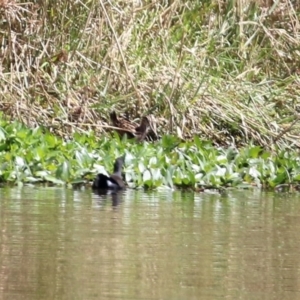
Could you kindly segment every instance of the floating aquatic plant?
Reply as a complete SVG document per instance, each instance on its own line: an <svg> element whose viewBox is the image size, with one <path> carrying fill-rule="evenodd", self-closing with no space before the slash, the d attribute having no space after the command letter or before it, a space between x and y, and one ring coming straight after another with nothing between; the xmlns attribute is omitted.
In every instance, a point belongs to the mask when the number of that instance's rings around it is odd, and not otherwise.
<svg viewBox="0 0 300 300"><path fill-rule="evenodd" d="M74 134L73 139L66 141L40 127L31 129L17 122L10 123L0 118L0 179L2 183L22 184L27 183L47 183L67 185L78 184L89 184L96 175L111 170L116 157L125 154L124 178L130 188L138 188L143 187L152 189L162 186L191 188L195 189L210 188L257 186L272 188L284 184L297 184L300 180L300 165L297 152L286 152L279 150L273 153L266 151L260 147L252 145L239 149L214 147L210 142L202 141L197 137L189 141L183 141L173 136L165 136L160 140L154 143L137 143L126 138L120 139L117 135L96 139L93 133L85 134Z"/></svg>

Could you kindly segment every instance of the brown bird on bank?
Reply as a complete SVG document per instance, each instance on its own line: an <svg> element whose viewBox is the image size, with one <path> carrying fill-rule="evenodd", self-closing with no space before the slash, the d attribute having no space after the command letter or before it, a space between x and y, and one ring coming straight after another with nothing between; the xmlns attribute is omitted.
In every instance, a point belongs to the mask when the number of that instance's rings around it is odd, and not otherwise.
<svg viewBox="0 0 300 300"><path fill-rule="evenodd" d="M117 127L116 131L118 132L120 136L122 136L126 134L128 138L135 138L139 141L143 141L144 139L151 140L157 140L157 136L154 124L155 124L153 119L149 116L143 116L139 125L124 118L118 118L115 112L116 111L114 111L110 113L110 115L111 121L114 127Z"/></svg>
<svg viewBox="0 0 300 300"><path fill-rule="evenodd" d="M129 138L134 138L135 136L135 129L137 126L138 125L134 122L132 122L124 118L118 118L116 112L114 111L110 113L110 118L113 126L119 128L115 130L120 134L118 135L122 136L126 134L128 137Z"/></svg>

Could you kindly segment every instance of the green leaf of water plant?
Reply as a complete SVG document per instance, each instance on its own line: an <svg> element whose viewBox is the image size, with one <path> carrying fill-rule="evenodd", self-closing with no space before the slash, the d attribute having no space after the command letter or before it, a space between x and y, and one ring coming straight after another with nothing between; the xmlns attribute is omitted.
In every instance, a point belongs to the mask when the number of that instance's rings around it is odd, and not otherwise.
<svg viewBox="0 0 300 300"><path fill-rule="evenodd" d="M261 174L257 169L256 167L250 167L249 172L248 171L249 175L250 175L254 178L258 178L262 175Z"/></svg>
<svg viewBox="0 0 300 300"><path fill-rule="evenodd" d="M171 165L169 168L167 168L165 172L166 172L165 175L165 184L168 186L173 187L173 181L172 176L173 178L174 169Z"/></svg>
<svg viewBox="0 0 300 300"><path fill-rule="evenodd" d="M46 177L45 175L45 180L49 181L47 182L52 182L52 183L60 185L64 185L65 183L65 182L59 179L49 175L47 175Z"/></svg>
<svg viewBox="0 0 300 300"><path fill-rule="evenodd" d="M25 181L28 182L33 183L40 182L43 180L40 178L33 177L31 176L27 176Z"/></svg>
<svg viewBox="0 0 300 300"><path fill-rule="evenodd" d="M141 161L139 161L138 164L138 169L140 173L145 173L143 172L147 169L146 168L143 162Z"/></svg>
<svg viewBox="0 0 300 300"><path fill-rule="evenodd" d="M294 180L296 181L300 181L300 174L298 174L294 176Z"/></svg>
<svg viewBox="0 0 300 300"><path fill-rule="evenodd" d="M157 181L161 179L162 177L160 169L151 169L152 177L154 181Z"/></svg>
<svg viewBox="0 0 300 300"><path fill-rule="evenodd" d="M65 161L57 168L56 175L57 178L62 180L66 182L68 182L70 179L70 166L69 162Z"/></svg>
<svg viewBox="0 0 300 300"><path fill-rule="evenodd" d="M262 151L261 147L257 146L255 146L250 149L249 150L249 156L252 158L258 158L261 151Z"/></svg>
<svg viewBox="0 0 300 300"><path fill-rule="evenodd" d="M151 157L148 164L150 168L152 165L156 165L157 163L157 157L153 156L154 157Z"/></svg>
<svg viewBox="0 0 300 300"><path fill-rule="evenodd" d="M50 134L51 133L46 133L44 137L45 142L46 142L48 147L54 149L57 145L58 140L55 136Z"/></svg>
<svg viewBox="0 0 300 300"><path fill-rule="evenodd" d="M224 177L226 173L226 168L222 167L216 166L216 170L215 175L219 177Z"/></svg>
<svg viewBox="0 0 300 300"><path fill-rule="evenodd" d="M194 142L198 149L201 149L202 147L202 142L197 134L196 136L195 134L194 138Z"/></svg>
<svg viewBox="0 0 300 300"><path fill-rule="evenodd" d="M25 162L23 158L19 156L18 155L15 159L15 165L20 168L22 168L25 164Z"/></svg>
<svg viewBox="0 0 300 300"><path fill-rule="evenodd" d="M145 170L143 173L143 181L146 182L146 181L150 181L152 176L151 175L150 171L149 170Z"/></svg>
<svg viewBox="0 0 300 300"><path fill-rule="evenodd" d="M74 180L73 180L69 183L72 185L81 184L86 183L86 180L82 179L83 178L79 178Z"/></svg>
<svg viewBox="0 0 300 300"><path fill-rule="evenodd" d="M1 127L0 128L0 141L5 141L6 139L6 134L7 134L5 130Z"/></svg>
<svg viewBox="0 0 300 300"><path fill-rule="evenodd" d="M284 183L288 181L287 178L287 174L285 173L280 173L282 174L278 174L273 180L268 180L269 185L272 187L274 187L280 184Z"/></svg>
<svg viewBox="0 0 300 300"><path fill-rule="evenodd" d="M35 172L35 176L42 178L44 178L49 175L50 172L45 170L43 170Z"/></svg>

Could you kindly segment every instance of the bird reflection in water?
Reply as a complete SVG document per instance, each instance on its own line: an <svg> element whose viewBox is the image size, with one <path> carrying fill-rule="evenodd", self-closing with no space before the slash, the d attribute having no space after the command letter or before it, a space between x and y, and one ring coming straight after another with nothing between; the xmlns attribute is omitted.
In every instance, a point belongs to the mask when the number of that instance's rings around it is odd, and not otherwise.
<svg viewBox="0 0 300 300"><path fill-rule="evenodd" d="M108 201L106 200L110 200L112 201L112 205L113 207L117 207L122 201L123 192L121 191L109 190L105 190L99 189L101 190L93 190L94 194L99 196L100 197L98 201L101 202L101 206L103 206L104 203Z"/></svg>

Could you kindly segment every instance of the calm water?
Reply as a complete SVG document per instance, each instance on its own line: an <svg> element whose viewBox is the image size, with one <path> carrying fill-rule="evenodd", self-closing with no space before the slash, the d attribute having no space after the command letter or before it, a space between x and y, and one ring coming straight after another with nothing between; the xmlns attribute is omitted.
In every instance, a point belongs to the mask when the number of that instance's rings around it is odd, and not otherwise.
<svg viewBox="0 0 300 300"><path fill-rule="evenodd" d="M90 190L80 191L57 188L25 188L0 188L0 299L178 299L300 299L300 195L263 193L258 190L229 192L226 196L165 191L147 193L129 190L117 196L94 195Z"/></svg>

